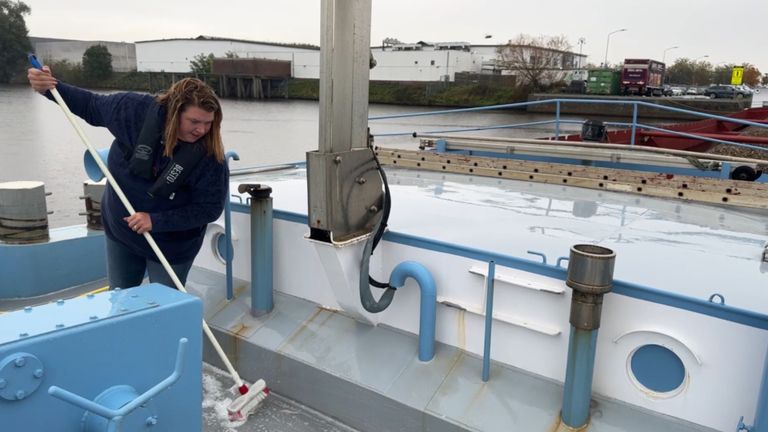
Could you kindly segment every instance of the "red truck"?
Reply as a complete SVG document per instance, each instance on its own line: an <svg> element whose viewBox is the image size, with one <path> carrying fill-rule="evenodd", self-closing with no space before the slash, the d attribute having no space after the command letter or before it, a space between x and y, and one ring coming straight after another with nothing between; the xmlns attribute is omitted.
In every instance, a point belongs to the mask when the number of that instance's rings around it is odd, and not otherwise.
<svg viewBox="0 0 768 432"><path fill-rule="evenodd" d="M621 90L622 94L627 95L635 94L649 96L663 96L663 82L665 70L665 64L658 61L647 59L625 59L622 71L621 82Z"/></svg>

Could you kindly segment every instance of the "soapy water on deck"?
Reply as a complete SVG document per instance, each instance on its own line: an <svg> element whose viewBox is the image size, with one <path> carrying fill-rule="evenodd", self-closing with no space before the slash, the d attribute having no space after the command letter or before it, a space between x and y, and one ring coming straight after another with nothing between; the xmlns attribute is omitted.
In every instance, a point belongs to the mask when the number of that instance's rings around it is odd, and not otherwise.
<svg viewBox="0 0 768 432"><path fill-rule="evenodd" d="M354 432L356 431L318 412L271 392L268 398L263 401L249 418L243 421L232 422L228 419L227 408L238 396L233 392L231 379L227 373L210 365L203 363L203 430L207 432Z"/></svg>

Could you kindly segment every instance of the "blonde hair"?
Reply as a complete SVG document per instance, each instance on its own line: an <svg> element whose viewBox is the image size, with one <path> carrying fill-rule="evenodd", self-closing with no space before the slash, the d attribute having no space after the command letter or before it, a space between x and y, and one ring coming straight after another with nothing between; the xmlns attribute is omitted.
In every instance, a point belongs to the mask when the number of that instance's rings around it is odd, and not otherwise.
<svg viewBox="0 0 768 432"><path fill-rule="evenodd" d="M195 106L208 112L214 113L214 118L210 130L203 138L203 142L207 155L213 155L218 162L224 162L224 150L221 137L221 129L222 113L221 106L213 90L207 85L198 79L194 78L185 78L173 84L168 90L159 94L155 99L159 104L165 107L167 113L164 134L165 145L164 156L172 157L174 148L177 144L179 123L181 113L191 106Z"/></svg>

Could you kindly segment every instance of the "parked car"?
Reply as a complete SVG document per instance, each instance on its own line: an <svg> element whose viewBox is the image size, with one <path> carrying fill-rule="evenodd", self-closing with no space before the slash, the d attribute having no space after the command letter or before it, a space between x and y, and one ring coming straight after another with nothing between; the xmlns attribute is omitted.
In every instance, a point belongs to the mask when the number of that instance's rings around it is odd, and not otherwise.
<svg viewBox="0 0 768 432"><path fill-rule="evenodd" d="M755 92L756 91L749 86L745 84L741 84L743 85L736 86L736 88L742 90L746 95L750 96L754 94Z"/></svg>
<svg viewBox="0 0 768 432"><path fill-rule="evenodd" d="M665 85L664 90L664 95L669 96L680 96L684 94L685 93L685 89L681 87L677 86Z"/></svg>
<svg viewBox="0 0 768 432"><path fill-rule="evenodd" d="M686 95L698 95L699 93L697 88L695 87L688 87L685 92Z"/></svg>
<svg viewBox="0 0 768 432"><path fill-rule="evenodd" d="M746 97L751 96L751 93L747 93L742 89L738 87L731 85L712 85L705 90L704 94L711 99L720 98L742 98Z"/></svg>

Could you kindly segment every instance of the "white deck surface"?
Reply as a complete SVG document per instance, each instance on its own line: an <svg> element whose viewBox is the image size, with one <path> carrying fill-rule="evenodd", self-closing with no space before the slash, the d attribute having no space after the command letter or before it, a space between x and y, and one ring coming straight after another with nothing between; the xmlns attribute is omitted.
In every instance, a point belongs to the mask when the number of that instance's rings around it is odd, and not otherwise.
<svg viewBox="0 0 768 432"><path fill-rule="evenodd" d="M760 262L768 236L768 215L746 210L563 186L401 169L386 167L393 198L389 229L393 231L532 260L541 259L527 253L528 250L544 253L552 265L558 257L568 257L570 245L581 243L595 243L611 248L617 253L615 275L617 279L705 300L716 292L724 296L726 304L762 313L768 313L768 264ZM232 178L237 183L260 182L273 188L274 209L307 215L305 169L298 169Z"/></svg>

